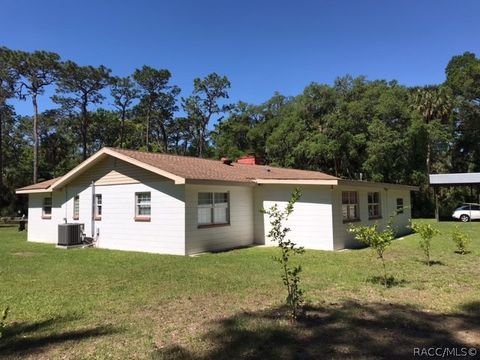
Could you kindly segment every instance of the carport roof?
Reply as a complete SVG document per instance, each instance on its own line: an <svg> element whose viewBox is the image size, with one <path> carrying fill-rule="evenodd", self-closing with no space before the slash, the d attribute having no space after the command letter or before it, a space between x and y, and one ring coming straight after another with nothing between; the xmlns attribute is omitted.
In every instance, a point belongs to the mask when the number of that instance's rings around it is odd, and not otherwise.
<svg viewBox="0 0 480 360"><path fill-rule="evenodd" d="M480 184L480 173L454 173L450 174L433 174L429 175L430 185L461 185Z"/></svg>

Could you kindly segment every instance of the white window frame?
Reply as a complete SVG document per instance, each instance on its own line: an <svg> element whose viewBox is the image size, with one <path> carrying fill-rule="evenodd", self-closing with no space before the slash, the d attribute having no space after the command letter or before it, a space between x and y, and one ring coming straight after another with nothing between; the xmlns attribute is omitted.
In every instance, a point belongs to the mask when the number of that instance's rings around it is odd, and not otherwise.
<svg viewBox="0 0 480 360"><path fill-rule="evenodd" d="M375 192L368 192L367 196L368 198L368 209L369 219L381 219L382 217L381 199L381 195L379 191ZM379 198L375 199L376 195Z"/></svg>
<svg viewBox="0 0 480 360"><path fill-rule="evenodd" d="M397 198L396 201L396 213L399 214L403 214L404 212L404 199L402 198ZM399 205L399 200L402 203L400 204Z"/></svg>
<svg viewBox="0 0 480 360"><path fill-rule="evenodd" d="M220 226L225 226L230 225L230 192L198 192L197 197L197 224L199 228L205 227ZM199 222L198 210L201 208L205 208L210 209L211 213L210 217L212 222ZM221 209L226 209L226 221L217 221L215 218L215 209ZM200 194L210 194L211 200L211 204L199 204ZM226 195L227 201L215 204L215 196L219 194Z"/></svg>
<svg viewBox="0 0 480 360"><path fill-rule="evenodd" d="M342 191L341 196L342 210L342 214L343 222L347 222L358 221L360 220L359 203L359 195L358 191ZM350 216L351 212L351 208L353 208L356 215L354 218ZM344 202L344 194L348 194L347 199L348 197L348 202ZM355 194L356 202L354 202L352 194Z"/></svg>
<svg viewBox="0 0 480 360"><path fill-rule="evenodd" d="M80 197L79 195L75 195L73 199L73 220L79 220L80 208Z"/></svg>
<svg viewBox="0 0 480 360"><path fill-rule="evenodd" d="M42 219L51 219L52 215L53 204L53 200L51 196L49 197L44 197L42 203ZM49 207L49 213L46 212L46 211Z"/></svg>
<svg viewBox="0 0 480 360"><path fill-rule="evenodd" d="M102 194L95 194L95 198L94 217L95 220L100 220L102 219L103 209L103 199ZM100 203L99 201L100 198Z"/></svg>
<svg viewBox="0 0 480 360"><path fill-rule="evenodd" d="M151 192L148 192L144 191L142 192L136 192L135 195L135 220L138 221L150 221L151 217ZM150 213L149 215L141 214L140 213L139 209L142 207L148 208ZM140 202L139 199L139 195L147 195L149 196L149 200Z"/></svg>

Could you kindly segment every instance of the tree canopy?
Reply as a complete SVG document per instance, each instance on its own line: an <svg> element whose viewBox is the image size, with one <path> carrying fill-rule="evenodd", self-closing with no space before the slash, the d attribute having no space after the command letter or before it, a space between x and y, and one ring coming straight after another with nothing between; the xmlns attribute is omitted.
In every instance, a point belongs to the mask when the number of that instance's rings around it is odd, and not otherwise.
<svg viewBox="0 0 480 360"><path fill-rule="evenodd" d="M234 160L243 155L253 153L266 164L322 171L344 178L419 185L422 190L414 195L414 214L429 215L433 210L428 184L428 173L480 171L480 59L471 52L453 56L445 67L445 83L418 87L403 86L394 80L370 80L365 77L340 76L331 84L309 83L299 95L289 96L277 93L261 104L229 103L229 91L232 85L226 76L213 73L193 79L193 92L180 96L182 90L171 82L172 75L168 69L158 69L145 65L122 77L114 76L107 66L78 65L74 61L61 59L60 55L45 51L24 52L1 47L0 56L0 214L11 214L18 210L25 211L25 199L14 196L14 189L28 184L32 178L41 181L63 174L103 146L117 146L127 148L213 158L229 157ZM31 116L16 115L12 99L22 99L30 97L34 106ZM44 98L47 87L56 93L52 98L56 105L39 113L37 103ZM442 195L453 205L459 195L466 198L479 195L461 190L451 190Z"/></svg>

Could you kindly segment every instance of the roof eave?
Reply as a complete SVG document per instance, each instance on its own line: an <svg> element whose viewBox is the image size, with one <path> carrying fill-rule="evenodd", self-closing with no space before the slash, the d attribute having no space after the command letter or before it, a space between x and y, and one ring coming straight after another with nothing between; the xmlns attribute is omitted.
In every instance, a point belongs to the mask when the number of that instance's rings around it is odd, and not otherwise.
<svg viewBox="0 0 480 360"><path fill-rule="evenodd" d="M47 193L52 192L52 190L51 188L43 189L24 189L20 188L15 191L16 194L22 194L39 193Z"/></svg>
<svg viewBox="0 0 480 360"><path fill-rule="evenodd" d="M274 184L297 185L330 185L334 186L339 184L337 179L322 179L324 180L316 179L254 179L253 181L258 184Z"/></svg>
<svg viewBox="0 0 480 360"><path fill-rule="evenodd" d="M247 186L254 187L256 184L252 181L245 181L225 180L205 179L185 179L185 184L192 185L224 185L229 186L227 185Z"/></svg>
<svg viewBox="0 0 480 360"><path fill-rule="evenodd" d="M417 186L406 185L400 184L386 183L378 182L374 182L359 180L339 180L339 184L337 185L344 186L349 186L372 187L382 187L388 189L408 190L413 191L419 191L419 187Z"/></svg>

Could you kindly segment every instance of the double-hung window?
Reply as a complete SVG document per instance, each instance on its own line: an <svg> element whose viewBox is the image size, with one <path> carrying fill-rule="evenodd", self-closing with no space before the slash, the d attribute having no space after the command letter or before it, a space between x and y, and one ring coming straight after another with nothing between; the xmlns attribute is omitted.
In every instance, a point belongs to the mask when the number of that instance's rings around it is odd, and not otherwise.
<svg viewBox="0 0 480 360"><path fill-rule="evenodd" d="M403 214L404 212L404 205L403 198L397 198L396 201L396 210L397 214Z"/></svg>
<svg viewBox="0 0 480 360"><path fill-rule="evenodd" d="M198 194L198 226L219 225L225 225L229 224L229 192L202 192Z"/></svg>
<svg viewBox="0 0 480 360"><path fill-rule="evenodd" d="M77 220L79 219L79 215L80 203L79 195L77 195L74 197L73 204L73 220Z"/></svg>
<svg viewBox="0 0 480 360"><path fill-rule="evenodd" d="M151 213L151 193L149 192L139 192L135 193L135 220L138 221L150 221Z"/></svg>
<svg viewBox="0 0 480 360"><path fill-rule="evenodd" d="M369 219L376 219L381 218L381 210L380 193L378 192L369 192L368 195L368 205Z"/></svg>
<svg viewBox="0 0 480 360"><path fill-rule="evenodd" d="M95 220L101 220L102 216L102 195L100 194L96 194L95 197L95 211L94 216Z"/></svg>
<svg viewBox="0 0 480 360"><path fill-rule="evenodd" d="M52 213L52 198L50 197L46 197L43 199L42 210L42 218L45 219L51 219Z"/></svg>
<svg viewBox="0 0 480 360"><path fill-rule="evenodd" d="M345 222L359 220L359 211L358 192L354 191L343 191L342 194L342 213L343 221Z"/></svg>

